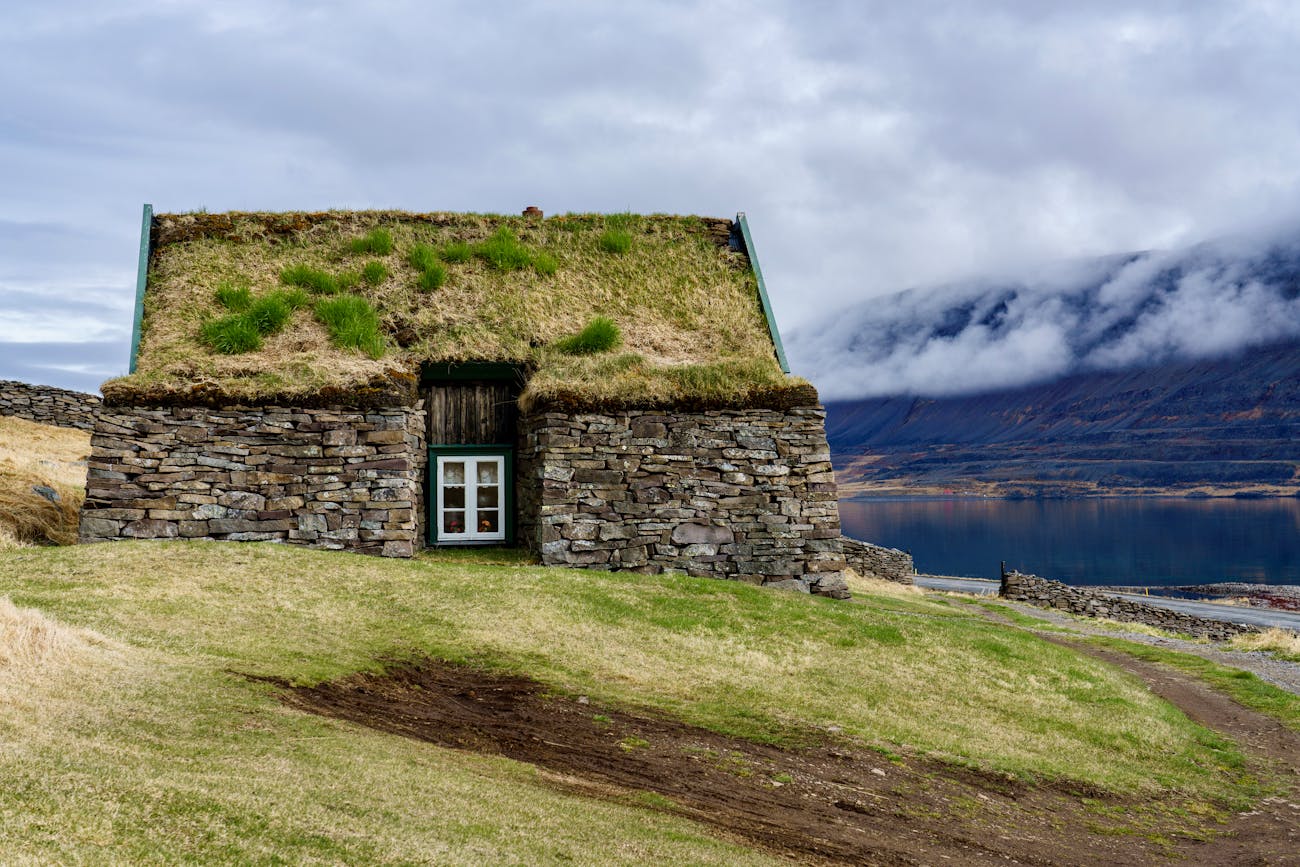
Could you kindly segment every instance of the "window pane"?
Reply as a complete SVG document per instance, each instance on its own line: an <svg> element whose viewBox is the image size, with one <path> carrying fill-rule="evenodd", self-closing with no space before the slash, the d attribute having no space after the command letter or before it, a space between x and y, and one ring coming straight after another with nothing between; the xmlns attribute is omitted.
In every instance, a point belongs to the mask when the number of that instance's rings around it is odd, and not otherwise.
<svg viewBox="0 0 1300 867"><path fill-rule="evenodd" d="M499 521L498 520L498 511L494 509L492 510L481 510L477 512L478 522L478 532L483 533L494 533L498 532Z"/></svg>
<svg viewBox="0 0 1300 867"><path fill-rule="evenodd" d="M445 486L443 489L443 505L445 509L461 509L465 508L465 490L464 486Z"/></svg>
<svg viewBox="0 0 1300 867"><path fill-rule="evenodd" d="M443 514L443 521L442 532L445 534L461 534L465 533L465 513L462 511L447 511L445 510Z"/></svg>
<svg viewBox="0 0 1300 867"><path fill-rule="evenodd" d="M476 504L480 508L498 508L498 504L499 488L495 486L486 486L477 488Z"/></svg>
<svg viewBox="0 0 1300 867"><path fill-rule="evenodd" d="M445 462L443 465L443 479L445 484L464 484L465 480L465 465L461 460L456 462Z"/></svg>
<svg viewBox="0 0 1300 867"><path fill-rule="evenodd" d="M477 465L477 480L479 484L490 484L495 485L498 481L498 463L494 460L492 461L479 462Z"/></svg>

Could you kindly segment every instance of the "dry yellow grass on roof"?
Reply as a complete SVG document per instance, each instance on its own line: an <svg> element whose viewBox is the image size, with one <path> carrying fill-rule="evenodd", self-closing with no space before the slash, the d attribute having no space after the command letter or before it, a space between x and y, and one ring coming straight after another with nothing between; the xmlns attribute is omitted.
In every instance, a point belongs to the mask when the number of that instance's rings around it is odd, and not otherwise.
<svg viewBox="0 0 1300 867"><path fill-rule="evenodd" d="M318 214L198 214L157 216L137 373L104 385L107 400L126 404L143 395L202 391L235 399L289 398L360 387L398 371L414 373L422 362L505 361L523 364L534 372L523 402L536 406L549 401L597 406L744 403L771 392L811 393L811 386L781 374L758 298L756 282L747 257L727 246L730 221L696 217L613 215L566 215L542 219L474 214L374 212L330 212ZM266 338L260 350L232 355L217 354L199 337L202 323L225 313L214 296L221 283L247 285L255 296L283 287L282 272L297 265L354 277L372 262L382 263L387 276L373 285L358 279L349 291L369 299L379 315L386 348L381 358L333 346L325 327L307 310L299 310L283 330ZM554 266L501 270L477 256L445 256L446 282L432 291L419 287L420 271L408 258L418 244L442 253L458 244L475 247L504 228L529 251L551 260ZM590 356L562 355L553 342L579 331L596 315L611 318L621 330L622 345L613 352ZM391 252L352 252L351 243L382 227L392 236ZM626 251L609 251L608 232L624 232L632 240Z"/></svg>

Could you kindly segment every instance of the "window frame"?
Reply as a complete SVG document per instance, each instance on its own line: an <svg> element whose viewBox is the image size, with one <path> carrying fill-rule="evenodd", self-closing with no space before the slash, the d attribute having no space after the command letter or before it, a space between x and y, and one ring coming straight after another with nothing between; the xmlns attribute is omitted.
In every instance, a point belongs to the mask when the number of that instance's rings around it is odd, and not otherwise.
<svg viewBox="0 0 1300 867"><path fill-rule="evenodd" d="M514 543L514 490L513 447L502 444L486 445L437 445L429 447L427 498L428 510L428 544L435 546L496 545L509 545ZM448 460L464 460L466 464L466 523L471 512L470 491L477 488L477 482L471 486L468 482L478 459L495 459L499 461L499 491L498 496L499 530L492 534L469 532L462 534L445 534L442 530L443 507L442 502L443 491L441 466ZM472 511L477 514L477 504Z"/></svg>

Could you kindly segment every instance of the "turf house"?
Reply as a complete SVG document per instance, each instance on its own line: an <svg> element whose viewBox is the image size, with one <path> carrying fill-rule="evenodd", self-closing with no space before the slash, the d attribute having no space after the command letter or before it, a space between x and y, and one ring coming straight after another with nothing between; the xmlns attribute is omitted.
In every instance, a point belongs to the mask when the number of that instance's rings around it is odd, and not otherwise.
<svg viewBox="0 0 1300 867"><path fill-rule="evenodd" d="M145 537L270 540L406 558L427 545L525 545L545 564L653 572L669 569L838 596L846 594L835 483L816 390L788 372L744 215L733 220L659 215L544 215L532 207L519 216L383 212L156 214L144 209L131 373L103 384L104 405L96 420L81 529L83 542Z"/></svg>

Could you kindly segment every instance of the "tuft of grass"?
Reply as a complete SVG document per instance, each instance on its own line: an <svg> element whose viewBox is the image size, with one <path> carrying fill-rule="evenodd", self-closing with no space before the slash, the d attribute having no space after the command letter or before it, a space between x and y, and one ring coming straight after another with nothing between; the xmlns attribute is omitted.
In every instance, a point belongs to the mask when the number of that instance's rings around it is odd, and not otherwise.
<svg viewBox="0 0 1300 867"><path fill-rule="evenodd" d="M429 292L436 290L446 283L448 274L445 267L440 262L435 262L421 272L416 283L422 291Z"/></svg>
<svg viewBox="0 0 1300 867"><path fill-rule="evenodd" d="M415 269L422 272L440 263L438 252L432 245L425 243L420 243L413 246L407 253L407 262Z"/></svg>
<svg viewBox="0 0 1300 867"><path fill-rule="evenodd" d="M350 252L356 254L387 255L393 251L393 238L391 233L387 228L377 227L360 238L353 239L348 246Z"/></svg>
<svg viewBox="0 0 1300 867"><path fill-rule="evenodd" d="M374 260L366 263L361 272L361 278L369 286L378 286L388 279L389 275L389 271L387 267L384 263L377 260Z"/></svg>
<svg viewBox="0 0 1300 867"><path fill-rule="evenodd" d="M201 326L200 333L204 342L216 352L229 355L246 353L262 348L262 336L256 324L246 314L233 314L228 316L207 320Z"/></svg>
<svg viewBox="0 0 1300 867"><path fill-rule="evenodd" d="M619 229L609 229L599 236L598 245L602 251L610 254L621 255L630 251L632 246L632 235L626 231Z"/></svg>
<svg viewBox="0 0 1300 867"><path fill-rule="evenodd" d="M336 294L341 291L338 279L327 272L307 265L293 265L285 268L281 271L280 278L283 283L292 286L301 287L314 294L321 295L329 295Z"/></svg>
<svg viewBox="0 0 1300 867"><path fill-rule="evenodd" d="M215 296L219 305L232 312L239 313L248 309L252 303L252 295L249 286L245 284L238 284L223 280L218 286Z"/></svg>
<svg viewBox="0 0 1300 867"><path fill-rule="evenodd" d="M545 252L539 252L533 256L533 267L536 272L545 276L550 276L555 274L558 269L558 262L555 257Z"/></svg>
<svg viewBox="0 0 1300 867"><path fill-rule="evenodd" d="M445 262L453 264L460 264L470 261L474 255L474 250L468 243L462 242L452 242L442 247L439 256Z"/></svg>
<svg viewBox="0 0 1300 867"><path fill-rule="evenodd" d="M291 292L274 292L258 298L248 308L243 315L253 326L260 335L266 336L280 332L291 318L294 311L306 303L306 297L302 290L295 290Z"/></svg>
<svg viewBox="0 0 1300 867"><path fill-rule="evenodd" d="M432 292L444 285L447 279L448 273L440 258L438 250L428 243L415 244L408 253L407 262L420 273L416 283L423 292Z"/></svg>
<svg viewBox="0 0 1300 867"><path fill-rule="evenodd" d="M501 226L492 236L475 247L475 254L497 270L505 272L523 269L533 264L533 254L520 241L514 232L507 226Z"/></svg>
<svg viewBox="0 0 1300 867"><path fill-rule="evenodd" d="M358 349L374 359L381 358L385 351L384 339L380 331L379 317L372 304L366 299L356 295L345 294L322 299L315 305L315 314L329 332L334 345L343 348Z"/></svg>
<svg viewBox="0 0 1300 867"><path fill-rule="evenodd" d="M622 339L619 327L612 319L602 316L592 318L579 333L557 340L553 345L557 351L570 355L589 355L607 352L621 345Z"/></svg>

